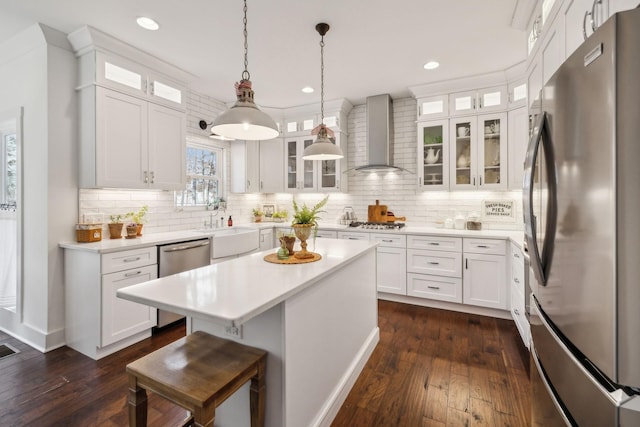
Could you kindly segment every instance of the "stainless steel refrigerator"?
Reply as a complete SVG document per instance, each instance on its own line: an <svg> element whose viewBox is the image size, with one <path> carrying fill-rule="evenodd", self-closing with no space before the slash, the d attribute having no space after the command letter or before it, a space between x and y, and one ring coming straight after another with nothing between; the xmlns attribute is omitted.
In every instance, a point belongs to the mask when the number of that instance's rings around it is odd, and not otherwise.
<svg viewBox="0 0 640 427"><path fill-rule="evenodd" d="M531 328L532 426L577 425L583 427L640 426L640 8L612 16L561 66L543 89L526 159L523 192L526 240L532 274L530 316Z"/></svg>

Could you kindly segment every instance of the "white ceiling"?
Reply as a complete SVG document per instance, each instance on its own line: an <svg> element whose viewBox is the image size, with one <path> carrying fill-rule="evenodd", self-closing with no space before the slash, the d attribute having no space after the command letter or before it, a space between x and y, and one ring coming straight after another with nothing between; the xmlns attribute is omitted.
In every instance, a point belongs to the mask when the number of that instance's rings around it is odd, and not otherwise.
<svg viewBox="0 0 640 427"><path fill-rule="evenodd" d="M332 27L325 37L325 100L346 98L355 104L363 103L367 96L390 92L393 98L409 96L408 87L432 82L502 70L524 60L526 56L526 36L524 31L510 27L517 0L248 0L249 67L258 105L281 108L320 102L320 37L315 30L317 22L328 22ZM233 82L240 80L243 67L242 0L0 0L0 42L37 21L67 33L87 24L178 66L194 75L190 86L195 90L224 101L235 100ZM141 15L152 17L162 25L159 31L150 32L137 27L135 18ZM433 58L442 64L436 71L426 71L421 66ZM305 95L300 89L307 84L317 89L315 93Z"/></svg>

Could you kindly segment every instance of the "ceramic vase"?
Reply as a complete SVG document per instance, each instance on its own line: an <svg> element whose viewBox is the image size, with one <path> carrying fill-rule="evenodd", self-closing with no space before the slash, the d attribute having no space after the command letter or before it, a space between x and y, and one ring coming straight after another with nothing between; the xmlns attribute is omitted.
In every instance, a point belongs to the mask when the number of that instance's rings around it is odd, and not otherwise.
<svg viewBox="0 0 640 427"><path fill-rule="evenodd" d="M307 244L306 242L310 235L314 224L294 224L293 227L296 237L300 240L302 249L294 254L294 257L301 259L312 258L313 254L307 251Z"/></svg>

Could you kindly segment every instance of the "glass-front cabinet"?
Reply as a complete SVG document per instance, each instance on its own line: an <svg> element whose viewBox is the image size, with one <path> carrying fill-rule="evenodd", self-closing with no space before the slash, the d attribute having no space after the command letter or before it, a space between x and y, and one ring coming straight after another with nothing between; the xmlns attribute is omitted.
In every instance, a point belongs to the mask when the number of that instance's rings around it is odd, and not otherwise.
<svg viewBox="0 0 640 427"><path fill-rule="evenodd" d="M309 160L303 160L302 155L305 148L314 142L314 137L310 136L304 136L306 137L287 138L285 144L286 167L287 167L285 180L286 184L285 191L290 192L303 192L307 191L312 192L317 188L315 168L316 162Z"/></svg>
<svg viewBox="0 0 640 427"><path fill-rule="evenodd" d="M488 190L499 190L507 188L507 113L498 113L454 119L450 120L451 146L449 159L450 165L450 188L457 190L483 189Z"/></svg>
<svg viewBox="0 0 640 427"><path fill-rule="evenodd" d="M449 187L449 170L448 166L449 152L449 120L440 120L438 121L418 122L418 130L419 140L417 157L418 163L418 182L421 191L436 190L447 190Z"/></svg>

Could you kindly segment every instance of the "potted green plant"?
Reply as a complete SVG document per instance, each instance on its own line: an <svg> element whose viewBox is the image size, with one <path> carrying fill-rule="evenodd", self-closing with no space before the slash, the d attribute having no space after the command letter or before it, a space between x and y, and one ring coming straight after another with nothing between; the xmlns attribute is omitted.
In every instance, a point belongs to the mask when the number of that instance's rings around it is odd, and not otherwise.
<svg viewBox="0 0 640 427"><path fill-rule="evenodd" d="M126 231L127 233L126 238L129 239L136 238L137 236L138 228L138 224L133 222L126 224Z"/></svg>
<svg viewBox="0 0 640 427"><path fill-rule="evenodd" d="M255 208L251 210L254 218L254 222L256 222L257 223L262 221L263 213L263 211L262 210L258 208Z"/></svg>
<svg viewBox="0 0 640 427"><path fill-rule="evenodd" d="M296 238L294 234L293 233L283 232L278 232L278 239L280 242L282 247L286 248L288 256L294 255L294 253L295 253L293 248L295 243Z"/></svg>
<svg viewBox="0 0 640 427"><path fill-rule="evenodd" d="M286 210L280 210L273 213L272 217L275 223L276 222L283 222L288 216L288 211Z"/></svg>
<svg viewBox="0 0 640 427"><path fill-rule="evenodd" d="M309 237L313 229L315 238L317 232L319 216L318 214L325 211L320 210L326 205L329 196L327 196L311 208L310 208L304 203L302 207L298 206L295 197L292 202L294 211L292 225L295 235L301 242L301 251L295 253L295 257L299 259L310 258L314 256L306 250L307 245L306 241Z"/></svg>
<svg viewBox="0 0 640 427"><path fill-rule="evenodd" d="M141 237L142 233L141 232L143 225L146 221L145 217L148 211L148 206L144 205L141 209L136 212L130 212L126 214L126 217L130 217L133 223L137 224L137 231L136 235Z"/></svg>
<svg viewBox="0 0 640 427"><path fill-rule="evenodd" d="M122 220L125 215L119 214L110 215L110 222L108 225L110 237L112 239L118 239L122 237L122 233L123 225Z"/></svg>

